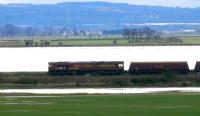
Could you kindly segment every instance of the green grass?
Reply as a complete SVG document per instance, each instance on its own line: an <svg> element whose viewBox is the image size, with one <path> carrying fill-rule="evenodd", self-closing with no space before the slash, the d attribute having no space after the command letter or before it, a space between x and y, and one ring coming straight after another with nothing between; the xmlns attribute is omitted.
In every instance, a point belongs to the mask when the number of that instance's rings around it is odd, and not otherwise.
<svg viewBox="0 0 200 116"><path fill-rule="evenodd" d="M78 38L74 39L70 38L53 38L1 38L0 41L0 47L25 47L25 40L28 40L33 39L33 45L34 47L47 46L124 46L143 45L197 45L199 44L200 46L200 37L196 36L191 36L189 37L181 37L180 40L172 39L174 40L162 39L152 39L149 41L144 40L138 41L135 43L129 43L127 38L118 37L108 38L95 38L97 39L91 38L92 39L84 38ZM44 41L48 41L49 43L49 45L44 45ZM116 40L116 43L113 41Z"/></svg>
<svg viewBox="0 0 200 116"><path fill-rule="evenodd" d="M0 40L0 47L23 47L25 44L26 43L22 40Z"/></svg>
<svg viewBox="0 0 200 116"><path fill-rule="evenodd" d="M183 43L188 44L200 44L200 37L184 37L183 39Z"/></svg>
<svg viewBox="0 0 200 116"><path fill-rule="evenodd" d="M117 40L116 44L113 44L113 42L115 39L53 39L45 40L37 39L33 39L33 46L37 47L38 46L44 46L44 41L48 41L49 43L48 47L49 46L122 46L129 45L127 39L116 39ZM25 41L23 39L20 39L16 40L0 40L0 47L25 47Z"/></svg>
<svg viewBox="0 0 200 116"><path fill-rule="evenodd" d="M167 94L161 94L127 95L61 95L57 97L35 98L11 98L3 97L3 95L0 95L0 115L3 116L199 116L200 112L200 94L186 94L182 93L182 94L169 93Z"/></svg>
<svg viewBox="0 0 200 116"><path fill-rule="evenodd" d="M67 40L54 40L50 41L50 45L56 46L57 44L58 46L61 41L62 43L62 45L74 46L78 45L77 46L81 45L82 46L89 45L93 46L91 45L100 45L98 46L103 45L101 46L109 45L113 45L113 39L76 39L78 40L73 39L69 40L71 39ZM117 39L117 44L115 45L128 45L128 40L126 39Z"/></svg>

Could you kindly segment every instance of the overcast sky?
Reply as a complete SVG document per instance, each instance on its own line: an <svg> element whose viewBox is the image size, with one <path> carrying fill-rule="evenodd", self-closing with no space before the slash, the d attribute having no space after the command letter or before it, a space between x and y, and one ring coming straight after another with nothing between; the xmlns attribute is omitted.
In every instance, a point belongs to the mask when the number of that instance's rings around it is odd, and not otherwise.
<svg viewBox="0 0 200 116"><path fill-rule="evenodd" d="M50 4L62 2L67 2L72 1L72 2L89 1L104 1L120 3L126 3L140 5L155 5L168 6L177 7L175 6L182 7L200 7L200 0L0 0L0 3L6 4L7 3L30 3L39 4L48 3Z"/></svg>

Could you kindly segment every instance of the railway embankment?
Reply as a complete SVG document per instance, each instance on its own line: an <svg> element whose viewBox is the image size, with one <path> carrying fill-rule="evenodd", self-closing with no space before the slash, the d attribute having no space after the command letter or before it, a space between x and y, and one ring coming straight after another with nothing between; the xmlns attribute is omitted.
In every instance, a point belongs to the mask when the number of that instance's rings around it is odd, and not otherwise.
<svg viewBox="0 0 200 116"><path fill-rule="evenodd" d="M199 75L194 73L184 74L179 74L167 73L152 75L131 75L127 74L121 75L106 75L102 76L98 75L84 75L80 76L76 75L72 76L58 76L60 75L54 76L49 75L45 72L40 72L42 73L0 73L0 87L1 89L18 88L86 88L90 87L95 88L114 87L118 88L123 87L199 87L200 85L200 77Z"/></svg>

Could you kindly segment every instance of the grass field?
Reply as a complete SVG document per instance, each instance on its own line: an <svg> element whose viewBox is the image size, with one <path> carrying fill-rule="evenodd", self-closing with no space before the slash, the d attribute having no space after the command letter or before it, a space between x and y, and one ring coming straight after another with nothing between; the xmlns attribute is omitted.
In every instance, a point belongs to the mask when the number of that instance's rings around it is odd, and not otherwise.
<svg viewBox="0 0 200 116"><path fill-rule="evenodd" d="M2 38L4 39L0 39L0 47L28 47L32 46L34 47L38 47L43 46L41 47L50 46L131 46L136 45L134 46L141 45L177 45L184 44L180 41L156 40L154 39L150 41L144 41L146 40L138 41L135 43L129 43L129 40L126 38L110 38L92 39L70 39L64 38L66 39L60 38L62 39L56 38L58 39L52 38L54 39L48 38L34 38L32 39L33 41L32 45L28 44L28 45L26 44L27 38L21 38L23 39L15 38L11 38L13 39L7 38ZM27 39L30 40L31 40L31 38ZM186 42L187 44L187 41Z"/></svg>
<svg viewBox="0 0 200 116"><path fill-rule="evenodd" d="M129 95L66 95L46 96L44 95L40 97L28 96L29 97L23 96L20 97L15 95L16 96L11 97L7 95L0 95L0 115L3 116L199 116L200 112L200 94L196 94L182 93L179 94L175 93L166 93L164 94L151 94Z"/></svg>
<svg viewBox="0 0 200 116"><path fill-rule="evenodd" d="M184 37L183 39L183 43L188 44L200 44L200 37Z"/></svg>
<svg viewBox="0 0 200 116"><path fill-rule="evenodd" d="M60 39L50 40L52 39L46 40L34 39L33 41L33 45L31 45L35 47L40 46L113 46L118 45L122 46L129 45L127 39L116 39L116 43L113 44L114 39ZM25 47L26 45L25 46L25 42L26 41L18 39L20 40L0 40L0 47ZM48 42L48 45L45 45L45 42Z"/></svg>
<svg viewBox="0 0 200 116"><path fill-rule="evenodd" d="M146 40L141 40L134 43L129 43L129 40L126 38L119 37L111 38L95 38L97 39L79 38L74 39L70 38L46 38L48 37L40 38L18 38L0 38L0 47L28 47L32 46L34 47L38 47L43 46L41 47L56 46L124 46L151 45L200 45L200 37L196 36L191 36L186 37L181 37L178 39L172 38L165 39L167 38L159 39L152 39L148 41ZM26 44L27 39L28 40L33 40L33 41L32 45Z"/></svg>
<svg viewBox="0 0 200 116"><path fill-rule="evenodd" d="M55 46L60 45L58 44L62 43L62 45L69 46L87 46L85 45L91 46L95 45L99 46L103 45L101 46L108 46L106 45L110 46L114 45L113 43L113 39L76 39L78 40L73 39L69 40L71 39L67 40L51 40L50 45ZM126 39L117 39L117 41L116 45L128 45L128 40Z"/></svg>

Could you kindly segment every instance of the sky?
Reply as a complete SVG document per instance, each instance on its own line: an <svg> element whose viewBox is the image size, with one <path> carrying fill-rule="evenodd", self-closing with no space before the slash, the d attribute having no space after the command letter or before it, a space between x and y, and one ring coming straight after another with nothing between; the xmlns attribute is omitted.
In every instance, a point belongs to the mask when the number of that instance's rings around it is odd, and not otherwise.
<svg viewBox="0 0 200 116"><path fill-rule="evenodd" d="M46 3L51 4L53 4L61 2L74 2L91 1L104 1L118 3L127 3L137 5L143 5L160 6L177 7L192 7L192 8L196 7L200 7L200 0L0 0L0 4L15 3L25 3L42 4Z"/></svg>
<svg viewBox="0 0 200 116"><path fill-rule="evenodd" d="M183 62L187 61L190 69L194 69L196 61L199 61L200 57L200 54L195 54L200 51L200 46L145 46L147 47L141 46L136 47L57 47L45 47L39 48L41 47L27 48L0 48L1 57L0 62L0 72L39 72L48 71L48 62L62 62L64 61L75 62L100 61L126 61L124 66L125 70L129 69L130 62L174 62L178 61L178 62L182 61Z"/></svg>

